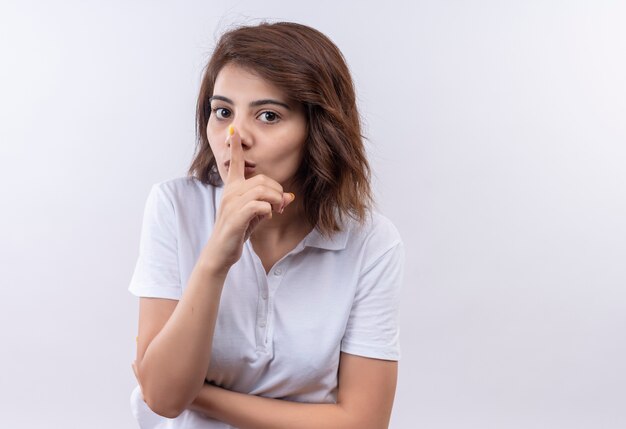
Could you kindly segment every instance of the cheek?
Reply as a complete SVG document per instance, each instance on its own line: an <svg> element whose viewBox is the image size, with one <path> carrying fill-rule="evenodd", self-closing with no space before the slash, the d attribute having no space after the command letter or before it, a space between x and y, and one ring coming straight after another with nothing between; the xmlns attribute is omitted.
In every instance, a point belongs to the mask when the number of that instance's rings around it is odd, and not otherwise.
<svg viewBox="0 0 626 429"><path fill-rule="evenodd" d="M220 140L220 135L223 142L224 138L224 131L217 127L215 123L210 118L207 125L206 130L207 137L209 142L212 149L216 149Z"/></svg>
<svg viewBox="0 0 626 429"><path fill-rule="evenodd" d="M300 146L292 141L284 142L284 141L277 144L273 144L270 148L268 145L268 152L267 156L268 160L273 160L274 163L282 165L285 167L289 166L291 169L291 164L299 163L301 156L301 150Z"/></svg>
<svg viewBox="0 0 626 429"><path fill-rule="evenodd" d="M292 158L299 165L304 155L304 151L305 141L304 137L300 140L298 140L289 142L289 152L288 156Z"/></svg>
<svg viewBox="0 0 626 429"><path fill-rule="evenodd" d="M207 137L211 150L216 158L220 158L222 154L222 149L220 146L217 133L213 132L209 129L207 129Z"/></svg>
<svg viewBox="0 0 626 429"><path fill-rule="evenodd" d="M304 147L306 138L301 129L293 129L287 130L280 136L275 139L275 153L280 154L284 158L299 158L304 149Z"/></svg>
<svg viewBox="0 0 626 429"><path fill-rule="evenodd" d="M209 142L209 145L217 166L218 172L219 170L220 175L224 174L224 171L222 171L223 166L222 164L225 158L224 148L218 144L215 143L218 137L213 133L207 133L207 137Z"/></svg>

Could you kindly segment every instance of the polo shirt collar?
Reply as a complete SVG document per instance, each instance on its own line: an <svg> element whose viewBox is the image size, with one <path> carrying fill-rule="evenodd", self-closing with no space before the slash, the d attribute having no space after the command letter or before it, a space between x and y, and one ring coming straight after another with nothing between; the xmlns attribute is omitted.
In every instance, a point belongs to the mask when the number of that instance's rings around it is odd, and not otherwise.
<svg viewBox="0 0 626 429"><path fill-rule="evenodd" d="M343 230L335 233L329 238L323 236L317 228L314 228L307 236L304 242L304 246L313 247L329 250L340 250L345 249L349 235L345 225Z"/></svg>

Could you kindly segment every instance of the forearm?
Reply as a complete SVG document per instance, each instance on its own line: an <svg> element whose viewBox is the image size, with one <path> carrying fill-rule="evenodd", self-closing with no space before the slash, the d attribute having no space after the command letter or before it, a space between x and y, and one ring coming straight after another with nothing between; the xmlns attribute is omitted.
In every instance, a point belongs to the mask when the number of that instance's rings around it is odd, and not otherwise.
<svg viewBox="0 0 626 429"><path fill-rule="evenodd" d="M330 429L365 429L364 424L357 424L357 420L338 404L323 404L301 403L269 398L229 391L209 384L204 384L199 394L189 408L205 414L210 417L241 429L317 429L321 428Z"/></svg>
<svg viewBox="0 0 626 429"><path fill-rule="evenodd" d="M147 347L145 354L138 363L138 371L141 381L144 400L155 412L169 417L173 417L184 410L197 395L203 384L210 361L213 334L217 316L221 294L226 274L198 261L191 274L186 290L168 321Z"/></svg>

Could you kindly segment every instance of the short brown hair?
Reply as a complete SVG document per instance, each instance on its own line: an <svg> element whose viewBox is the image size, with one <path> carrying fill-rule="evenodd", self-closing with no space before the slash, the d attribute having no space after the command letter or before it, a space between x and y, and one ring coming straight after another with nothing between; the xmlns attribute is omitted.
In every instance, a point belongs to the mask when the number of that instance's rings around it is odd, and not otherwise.
<svg viewBox="0 0 626 429"><path fill-rule="evenodd" d="M239 27L229 31L221 36L204 71L196 111L196 151L188 173L205 184L222 185L207 137L206 128L211 111L209 98L213 95L214 86L218 73L227 64L233 64L250 70L282 90L294 101L303 104L307 122L307 138L302 162L295 179L302 188L302 199L307 221L327 237L340 230L345 214L363 223L373 202L370 180L371 174L364 147L353 82L343 55L332 41L316 29L297 23L279 22Z"/></svg>

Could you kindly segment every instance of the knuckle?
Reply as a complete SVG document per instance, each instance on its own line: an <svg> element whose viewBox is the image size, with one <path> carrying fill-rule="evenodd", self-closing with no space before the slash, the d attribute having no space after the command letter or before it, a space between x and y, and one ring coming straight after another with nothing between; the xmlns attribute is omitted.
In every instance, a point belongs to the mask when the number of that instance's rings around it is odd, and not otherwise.
<svg viewBox="0 0 626 429"><path fill-rule="evenodd" d="M255 186L255 191L257 191L259 193L263 193L267 191L267 186L264 184L259 184Z"/></svg>

